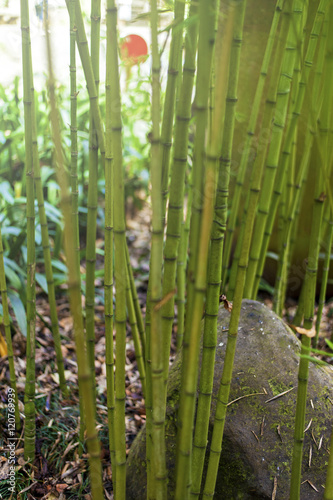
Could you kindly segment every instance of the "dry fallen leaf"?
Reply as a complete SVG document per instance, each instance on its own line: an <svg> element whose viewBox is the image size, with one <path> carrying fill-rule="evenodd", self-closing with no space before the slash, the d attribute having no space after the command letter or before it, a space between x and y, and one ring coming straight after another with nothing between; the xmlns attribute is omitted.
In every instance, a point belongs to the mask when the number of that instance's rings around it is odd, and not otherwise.
<svg viewBox="0 0 333 500"><path fill-rule="evenodd" d="M224 304L224 308L230 312L232 311L232 308L233 306L231 302L227 300L226 296L224 294L220 296L220 302L223 302Z"/></svg>
<svg viewBox="0 0 333 500"><path fill-rule="evenodd" d="M316 333L315 328L307 329L297 326L290 324L287 325L294 331L294 332L302 335L306 335L307 337L311 338L315 337Z"/></svg>

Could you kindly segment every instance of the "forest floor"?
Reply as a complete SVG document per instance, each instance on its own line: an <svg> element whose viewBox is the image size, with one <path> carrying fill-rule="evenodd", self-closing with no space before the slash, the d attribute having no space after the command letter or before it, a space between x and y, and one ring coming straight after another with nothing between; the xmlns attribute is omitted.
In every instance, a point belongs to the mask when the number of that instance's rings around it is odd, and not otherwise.
<svg viewBox="0 0 333 500"><path fill-rule="evenodd" d="M6 452L9 437L6 422L7 394L9 375L7 358L0 358L0 427L3 431L0 443L0 498L13 499L90 499L88 479L88 462L86 452L80 453L79 434L79 403L76 359L72 320L65 290L58 294L57 306L66 376L71 395L67 400L62 399L59 389L52 334L48 326L50 322L50 314L47 296L38 290L36 303L37 307L36 334L36 458L33 464L26 464L23 455L23 430L17 432L16 457L16 493L9 495L6 483L9 473L9 461ZM106 499L113 499L112 475L108 442L104 322L104 306L97 298L95 312L95 330L96 334L95 357L97 395L97 413L98 429L102 445L103 481ZM131 257L140 302L144 314L149 267L149 212L143 209L128 221L128 239ZM126 349L126 441L127 453L140 428L145 424L145 408L135 356L134 347L128 326ZM17 331L13 338L18 393L21 414L24 409L23 402L25 382L26 353L26 339ZM324 308L321 330L322 341L320 347L324 344L323 337L330 337L333 325L333 305L329 303ZM290 323L296 309L296 302L288 299L283 317ZM268 307L272 306L272 299L266 294L260 298ZM102 280L96 280L96 288L103 288ZM171 355L175 355L175 342L173 338Z"/></svg>

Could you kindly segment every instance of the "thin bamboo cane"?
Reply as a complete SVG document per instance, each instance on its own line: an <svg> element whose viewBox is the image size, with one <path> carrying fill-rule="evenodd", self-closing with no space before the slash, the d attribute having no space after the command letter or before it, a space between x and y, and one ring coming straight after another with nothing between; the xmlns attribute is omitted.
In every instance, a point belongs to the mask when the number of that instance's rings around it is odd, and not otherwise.
<svg viewBox="0 0 333 500"><path fill-rule="evenodd" d="M199 2L198 12L199 18L199 32L198 51L196 92L194 102L192 107L195 114L196 129L193 156L193 162L191 182L192 199L190 228L189 237L189 259L187 273L187 298L185 326L183 344L183 365L182 374L186 374L188 346L190 337L190 325L193 312L193 298L195 279L195 270L197 269L198 249L200 238L200 226L203 200L204 164L203 160L208 119L208 104L215 37L215 18L217 11L216 3L212 2L204 6ZM202 24L202 14L205 20Z"/></svg>
<svg viewBox="0 0 333 500"><path fill-rule="evenodd" d="M162 185L163 207L164 214L167 201L169 174L170 153L172 142L172 136L174 120L175 103L177 94L176 89L179 78L179 69L181 66L181 49L183 34L183 23L185 7L185 2L182 0L175 0L174 5L174 17L169 55L168 76L165 97L161 132L162 164Z"/></svg>
<svg viewBox="0 0 333 500"><path fill-rule="evenodd" d="M189 230L191 214L192 198L192 191L190 190L188 194L187 203L186 219L182 222L177 264L177 296L176 300L177 306L177 351L181 350L183 340L185 317L185 304L186 274L187 252L189 236Z"/></svg>
<svg viewBox="0 0 333 500"><path fill-rule="evenodd" d="M81 277L80 270L80 250L79 227L78 196L79 195L78 188L77 160L78 156L77 141L77 101L76 78L76 34L75 11L75 0L70 0L69 5L70 29L70 64L69 68L70 74L71 102L71 107L70 111L71 119L71 123L70 127L71 133L71 200L74 234L76 256L77 272L80 280ZM81 455L83 451L85 424L85 418L82 395L81 396L79 387L79 408L80 412L79 433L79 444L78 453Z"/></svg>
<svg viewBox="0 0 333 500"><path fill-rule="evenodd" d="M88 90L95 127L98 138L98 142L101 154L103 165L105 160L105 142L103 125L98 100L98 96L95 81L91 58L89 53L88 44L85 32L81 8L79 0L75 0L76 37L77 44ZM66 0L67 9L70 10L70 0Z"/></svg>
<svg viewBox="0 0 333 500"><path fill-rule="evenodd" d="M318 262L325 195L325 190L323 170L327 168L329 156L328 151L328 134L330 123L330 112L333 101L332 87L333 83L333 38L328 36L326 52L326 72L323 90L324 99L319 122L319 133L320 141L316 145L318 150L319 166L316 181L309 249L308 262L306 270L304 301L304 329L312 329L314 308ZM295 418L294 441L291 476L290 495L290 500L298 500L300 496L300 489L304 433L309 359L302 357L302 354L310 355L311 339L303 334L301 355L298 378L298 387ZM333 5L330 3L328 33L333 30Z"/></svg>
<svg viewBox="0 0 333 500"><path fill-rule="evenodd" d="M117 8L114 0L109 0L107 6L109 27L107 44L109 44L107 63L108 82L106 86L110 85L110 118L114 168L113 179L114 203L114 230L115 260L114 264L116 291L115 323L116 329L116 352L115 357L116 361L115 384L115 418L114 425L116 473L117 486L116 491L116 500L126 499L126 454L125 431L125 380L126 346L126 253L125 227L123 166L121 102L118 57L117 28Z"/></svg>
<svg viewBox="0 0 333 500"><path fill-rule="evenodd" d="M226 16L226 25L221 15L219 19L218 32L215 57L216 63L215 96L215 103L208 143L207 162L216 161L220 155L220 145L223 128L222 154L220 158L215 210L208 263L208 272L205 311L202 360L193 447L192 468L192 483L190 499L198 498L200 494L202 475L206 450L214 372L216 344L217 340L217 317L218 313L221 278L223 245L225 234L227 217L230 170L237 91L242 35L246 2L230 2Z"/></svg>
<svg viewBox="0 0 333 500"><path fill-rule="evenodd" d="M312 87L312 109L317 110L310 113L310 124L306 132L306 137L304 141L305 147L304 155L302 157L302 164L310 154L316 130L316 120L322 104L322 92L321 92L323 68L325 56L325 51L327 36L327 15L324 19L316 61L314 69L314 79ZM253 296L256 296L260 281L263 271L265 258L268 246L269 239L272 233L273 225L272 220L269 221L267 232L264 237L264 244L262 245L258 267L254 284ZM306 172L302 182L301 191L301 195L298 199L295 209L295 214L293 223L292 223L290 239L290 256L292 256L294 246L296 241L297 227L302 199L303 188L306 184L307 175ZM302 321L304 301L304 289L300 294L298 301L298 308L294 320L294 325L300 325ZM318 15L320 15L320 10L318 9ZM318 94L320 97L318 100Z"/></svg>
<svg viewBox="0 0 333 500"><path fill-rule="evenodd" d="M328 276L329 271L330 267L331 251L333 240L333 225L332 214L327 222L328 227L326 237L324 242L325 254L323 265L322 273L320 294L318 304L317 316L316 321L316 335L312 342L313 347L317 347L322 316L323 309L326 301L326 296Z"/></svg>
<svg viewBox="0 0 333 500"><path fill-rule="evenodd" d="M278 0L276 6L266 46L254 99L244 148L244 152L241 157L234 194L231 201L230 217L228 221L227 230L224 247L223 270L222 277L222 285L225 287L230 257L231 248L233 239L233 235L235 230L239 204L246 172L250 162L253 145L254 136L258 121L260 107L269 66L272 57L273 49L276 38L277 29L280 21L284 0Z"/></svg>
<svg viewBox="0 0 333 500"><path fill-rule="evenodd" d="M152 225L152 236L150 274L150 300L149 305L151 317L150 345L151 359L152 420L152 436L153 442L152 457L154 464L154 486L153 493L155 499L167 499L167 477L165 455L165 437L164 386L163 361L161 318L161 309L158 305L162 299L162 269L163 247L163 223L162 176L160 124L160 58L158 48L158 13L156 0L151 0L151 19L152 61L152 103L151 107L152 117L151 164L151 175Z"/></svg>
<svg viewBox="0 0 333 500"><path fill-rule="evenodd" d="M321 28L327 3L327 0L321 0L316 14L304 64L303 65L294 111L286 131L286 135L284 146L281 151L281 161L277 173L276 182L274 188L266 182L266 188L269 189L270 196L264 203L264 199L260 209L264 211L258 215L258 226L255 234L258 240L254 239L255 244L251 250L251 259L247 276L247 290L251 292L251 297L255 296L257 292L256 285L258 282L257 269L260 256L260 246L262 246L262 251L267 251L270 237L281 192L284 184L287 161L291 151L294 135L305 97L305 92L317 45L318 38ZM279 153L275 148L275 143L272 136L273 155L268 157L267 161L267 165L274 165ZM295 28L295 34L299 28L300 14L297 9L296 14L299 21ZM279 150L281 145L281 134L277 134ZM278 120L277 125L284 126L285 120ZM276 168L274 168L273 181L275 178ZM260 220L263 225L262 229L259 228ZM297 40L291 40L292 44L297 43ZM266 211L270 214L267 219ZM273 132L277 128L273 126ZM296 3L295 8L298 9ZM272 202L269 204L270 198ZM291 32L294 33L294 28Z"/></svg>
<svg viewBox="0 0 333 500"><path fill-rule="evenodd" d="M204 37L204 27L200 36L201 17L199 1L199 32L197 72L197 77L196 92L193 106L196 122L196 131L193 158L192 189L193 194L189 243L189 259L187 277L187 317L192 318L192 299L197 261L200 227L200 221L202 210L204 173L202 160L204 153L204 147L206 131L208 103L214 43L208 44ZM205 5L205 10L209 13L212 9L216 10L216 6L211 3ZM210 31L209 35L215 34L215 22L210 24ZM187 342L186 335L186 331L189 331L185 324L185 342ZM184 350L184 361L186 365L186 350Z"/></svg>
<svg viewBox="0 0 333 500"><path fill-rule="evenodd" d="M134 278L129 256L128 246L126 244L126 261L129 278L132 298L133 302L137 325L139 333L141 345L143 359L145 363L146 357L146 341L144 325L141 310L138 296L135 285Z"/></svg>
<svg viewBox="0 0 333 500"><path fill-rule="evenodd" d="M191 479L191 463L192 441L196 388L197 384L200 328L206 284L207 264L210 235L214 210L216 167L217 161L207 158L207 169L205 173L205 136L208 119L208 103L213 54L215 39L215 26L218 9L215 1L205 2L201 0L198 8L199 20L198 65L196 96L195 100L196 114L196 134L194 150L193 185L193 196L190 235L190 274L189 285L192 290L190 309L187 309L186 334L183 353L182 380L179 415L178 419L179 429L177 437L176 482L175 500L188 498Z"/></svg>
<svg viewBox="0 0 333 500"><path fill-rule="evenodd" d="M261 182L263 167L263 162L259 161L254 163L254 169L251 176L250 195L247 213L243 220L244 228L244 236L241 251L235 289L233 308L231 314L226 352L222 376L218 395L213 432L206 479L203 496L204 500L210 498L214 495L214 491L222 444L222 440L229 396L236 345L240 312L243 294L250 247Z"/></svg>
<svg viewBox="0 0 333 500"><path fill-rule="evenodd" d="M326 479L324 496L324 500L333 500L333 453L331 452L329 456L328 464L327 469L327 475ZM333 450L333 430L331 436L330 450Z"/></svg>
<svg viewBox="0 0 333 500"><path fill-rule="evenodd" d="M73 225L75 229L75 246L77 254L77 259L78 273L80 266L80 254L79 231L78 204L78 198L79 194L78 189L78 183L77 162L78 156L77 133L77 95L76 72L76 34L75 11L75 4L76 0L70 0L69 3L70 27L70 64L69 68L70 74L70 109L71 123L70 127L71 137L71 186L72 208Z"/></svg>
<svg viewBox="0 0 333 500"><path fill-rule="evenodd" d="M86 329L87 347L94 387L95 385L95 275L96 253L96 232L97 224L98 190L97 186L98 174L98 140L92 108L90 100L90 109L89 114L90 118L89 139L89 176L87 206L88 210L86 239ZM91 58L97 95L99 91L99 63L100 41L100 22L101 8L100 1L91 0Z"/></svg>
<svg viewBox="0 0 333 500"><path fill-rule="evenodd" d="M33 151L33 135L32 131L34 102L33 97L32 68L30 56L31 52L31 47L29 23L29 10L27 0L21 0L21 17L22 51L23 85L24 117L26 164L25 163L26 175L26 189L27 205L26 209L27 219L27 288L26 292L27 300L27 336L26 359L25 410L25 429L24 456L25 460L33 460L35 456L35 321L36 315L35 292L35 221L34 194L34 174Z"/></svg>
<svg viewBox="0 0 333 500"><path fill-rule="evenodd" d="M184 199L185 179L187 163L189 123L191 116L191 109L192 91L194 82L197 36L197 22L192 22L187 33L185 43L185 54L183 78L181 84L179 100L177 104L174 140L174 155L171 170L170 193L167 221L166 240L164 251L163 297L171 297L162 308L162 330L164 357L164 376L166 381L168 374L171 334L174 317L174 293L176 282L177 260L184 208ZM190 20L195 14L195 9L192 1L189 16ZM164 182L163 177L164 173L162 170L162 194L164 198ZM165 147L161 154L165 156ZM164 106L166 110L170 106ZM165 140L161 135L161 141Z"/></svg>
<svg viewBox="0 0 333 500"><path fill-rule="evenodd" d="M33 164L35 187L35 191L37 199L41 230L44 261L48 292L48 299L50 307L50 313L52 329L52 334L54 342L59 378L59 385L64 398L68 397L68 389L66 385L66 381L64 371L64 365L61 347L61 343L58 320L55 294L49 237L47 220L45 210L43 188L41 180L41 172L39 160L37 137L37 129L35 107L31 51L30 46L26 56L29 58L30 72L31 97L32 101L31 112L31 123L30 123L32 139L32 152Z"/></svg>
<svg viewBox="0 0 333 500"><path fill-rule="evenodd" d="M0 226L0 289L2 302L3 314L3 323L5 330L5 334L7 346L7 352L9 368L10 378L10 385L13 392L15 413L15 422L16 430L19 430L21 427L20 417L18 405L18 397L16 385L15 367L14 362L14 358L11 334L10 327L10 317L8 307L8 303L6 282L4 262L3 255L3 248L1 232L1 224Z"/></svg>
<svg viewBox="0 0 333 500"><path fill-rule="evenodd" d="M279 78L289 27L289 11L287 8L288 3L285 3L282 13L282 24L280 29L274 54L273 66L271 70L271 75L268 89L263 111L263 117L257 141L257 153L254 162L264 164L267 155L267 151L271 138L272 123L276 106L276 97ZM229 278L227 295L228 299L232 300L236 284L238 265L242 248L245 226L241 224L234 254ZM249 192L244 205L244 218L247 213L250 193ZM253 168L259 168L259 166L253 166Z"/></svg>
<svg viewBox="0 0 333 500"><path fill-rule="evenodd" d="M106 126L105 135L105 213L104 274L105 310L105 333L106 355L107 396L108 416L109 444L111 459L113 487L115 499L117 495L116 452L115 435L115 396L114 353L113 330L114 323L113 304L113 271L114 247L113 242L114 218L114 194L112 142L112 131L111 108L112 99L111 92L112 70L109 63L106 67L105 102L106 108L105 124ZM112 6L108 2L106 14L106 61L110 61L111 55L110 55L112 39Z"/></svg>
<svg viewBox="0 0 333 500"><path fill-rule="evenodd" d="M131 289L129 276L127 272L126 281L127 279L126 294L126 300L129 319L135 350L135 355L139 373L139 377L141 382L143 394L145 398L146 388L146 382L145 367L144 360L142 354L142 350L140 342L140 337L136 317L135 311Z"/></svg>
<svg viewBox="0 0 333 500"><path fill-rule="evenodd" d="M306 176L310 158L311 150L313 143L313 134L316 132L308 130L305 141L305 148L302 157L301 164L299 168L296 185L295 184L296 190L285 224L282 245L280 249L278 270L276 276L274 299L274 311L281 315L284 299L283 290L287 276L287 268L288 256L290 248L290 241L293 224L297 207L298 207L301 195L301 188L303 185L303 180Z"/></svg>
<svg viewBox="0 0 333 500"><path fill-rule="evenodd" d="M86 436L89 458L92 499L97 500L103 499L102 473L100 455L100 445L95 425L95 400L85 343L81 298L80 282L77 270L77 258L75 246L75 239L71 209L71 199L68 187L67 175L64 165L58 115L56 106L55 87L52 64L52 55L47 22L45 19L45 29L47 48L47 54L49 74L49 82L48 86L51 109L50 117L55 148L55 156L57 168L57 177L61 193L61 206L65 221L65 248L68 271L68 284L70 300L70 306L73 318L78 370L78 380L85 414Z"/></svg>
<svg viewBox="0 0 333 500"><path fill-rule="evenodd" d="M195 72L195 65L197 45L198 23L196 19L197 11L197 3L191 1L188 19L189 24L186 32L185 43L185 54L183 72L183 76L181 80L176 115L174 138L174 155L171 174L170 195L167 230L167 240L164 255L168 256L170 240L174 234L179 241L179 248L170 252L170 259L178 254L176 275L177 283L177 309L178 315L177 346L179 350L183 339L183 335L185 312L186 261L190 219L191 213L192 195L190 194L188 200L185 226L183 222L184 187L188 148L189 123L191 118L191 103ZM164 275L163 293L165 296L167 273L165 268ZM174 280L169 286L170 292L174 287ZM162 315L168 316L163 310Z"/></svg>
<svg viewBox="0 0 333 500"><path fill-rule="evenodd" d="M290 15L290 19L287 44L281 70L277 94L276 110L272 130L271 141L267 156L266 167L266 174L264 178L257 217L254 230L254 234L251 247L250 257L245 288L247 296L251 296L260 250L264 235L265 227L269 212L270 201L273 193L274 184L277 172L285 172L286 167L285 163L278 168L279 159L282 142L283 134L285 127L290 93L290 89L296 58L299 55L297 50L300 33L302 17L303 3L297 0L293 3Z"/></svg>

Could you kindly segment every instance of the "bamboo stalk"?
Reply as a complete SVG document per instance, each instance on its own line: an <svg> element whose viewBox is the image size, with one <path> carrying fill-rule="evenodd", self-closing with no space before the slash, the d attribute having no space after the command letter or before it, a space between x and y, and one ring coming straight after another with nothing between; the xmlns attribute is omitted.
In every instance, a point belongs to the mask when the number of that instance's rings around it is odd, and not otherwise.
<svg viewBox="0 0 333 500"><path fill-rule="evenodd" d="M264 177L259 206L258 213L255 224L245 288L247 296L251 296L254 282L256 269L259 258L261 245L263 240L266 222L268 218L270 203L273 192L277 171L282 179L286 169L285 162L278 167L283 135L286 123L287 112L288 108L291 83L296 59L298 55L298 45L302 20L302 13L304 5L302 1L296 0L292 5L292 10L290 14L290 19L287 43L279 80L275 115L272 130L271 140L268 152L266 164L266 173ZM269 220L274 217L270 214Z"/></svg>
<svg viewBox="0 0 333 500"><path fill-rule="evenodd" d="M247 288L254 298L257 291L255 286L258 281L255 281L259 259L259 251L260 245L263 246L263 252L267 250L270 235L272 231L272 227L280 196L285 181L285 177L287 162L291 152L293 138L304 101L306 87L316 51L318 36L320 32L325 10L327 4L327 0L321 0L317 12L314 22L308 46L305 62L303 65L294 111L291 119L287 127L284 146L281 151L281 164L277 172L277 176L274 190L269 191L272 197L270 207L263 203L261 209L265 211L269 208L269 218L266 216L260 217L266 228L255 233L260 238L260 244L258 240L251 251L252 255L252 259L249 266L247 281ZM267 161L267 165L275 164L274 159L272 164L270 156ZM296 14L298 20L300 16L297 10ZM279 124L284 125L282 121ZM298 8L296 3L295 8Z"/></svg>
<svg viewBox="0 0 333 500"><path fill-rule="evenodd" d="M126 289L126 300L129 319L133 341L134 343L136 360L138 368L140 381L141 381L143 395L145 398L146 388L146 383L145 366L140 342L140 338L134 305L130 283L129 276L127 272L126 278L127 282Z"/></svg>
<svg viewBox="0 0 333 500"><path fill-rule="evenodd" d="M316 335L313 341L313 347L317 347L320 329L320 325L322 317L323 308L325 304L328 276L330 267L331 251L333 240L333 224L332 215L331 213L328 221L327 219L327 232L326 237L324 242L325 254L323 265L321 282L320 297L319 297L317 314L316 323Z"/></svg>
<svg viewBox="0 0 333 500"><path fill-rule="evenodd" d="M326 479L324 496L324 500L333 500L333 453L331 452L329 456L327 470L327 475ZM330 450L333 450L333 430L331 436Z"/></svg>
<svg viewBox="0 0 333 500"><path fill-rule="evenodd" d="M114 207L114 229L115 259L114 264L116 291L115 321L116 331L116 349L115 358L116 362L115 381L115 419L114 423L116 478L117 482L116 493L116 500L126 499L126 454L125 431L125 375L126 353L126 246L125 234L124 191L123 170L122 137L121 101L119 75L117 32L117 8L114 0L109 0L107 4L108 22L108 36L107 41L108 45L107 72L108 76L107 87L110 86L110 120L114 170L113 175Z"/></svg>
<svg viewBox="0 0 333 500"><path fill-rule="evenodd" d="M328 37L326 52L326 72L323 90L324 99L319 122L319 133L320 143L316 144L318 150L319 164L315 188L313 210L308 259L304 292L304 329L311 329L313 324L314 307L321 231L325 196L324 192L325 188L323 171L328 163L328 134L330 123L330 111L333 101L332 87L333 83L333 59L332 55L333 45L332 37ZM300 496L300 489L304 433L307 391L309 358L302 358L302 354L310 356L311 339L303 334L302 341L302 346L298 377L298 387L295 418L294 439L291 476L290 495L290 500L298 500ZM328 33L333 29L333 7L330 3Z"/></svg>
<svg viewBox="0 0 333 500"><path fill-rule="evenodd" d="M198 498L200 494L202 475L206 450L214 372L217 337L217 319L219 304L222 264L222 256L227 217L230 169L238 80L242 34L246 2L237 3L230 1L228 7L226 25L221 15L219 21L215 60L216 58L215 104L208 142L207 163L216 161L220 158L215 210L208 263L208 270L203 341L203 348L194 438L192 464L192 483L190 499ZM222 132L223 131L222 152L220 156L220 147Z"/></svg>
<svg viewBox="0 0 333 500"><path fill-rule="evenodd" d="M94 121L103 165L105 161L105 142L103 124L99 107L98 98L91 58L89 53L88 44L85 32L81 8L79 0L75 0L76 37L77 45L85 77ZM70 11L70 0L66 0L67 9Z"/></svg>
<svg viewBox="0 0 333 500"><path fill-rule="evenodd" d="M278 0L276 4L275 10L266 46L254 99L244 147L244 153L242 154L234 194L231 201L230 216L228 221L226 237L225 238L223 263L222 284L225 287L230 257L231 247L233 239L233 235L235 230L239 204L246 172L250 162L253 150L253 142L259 118L260 105L262 98L269 66L272 57L274 42L275 44L277 29L280 21L284 0Z"/></svg>
<svg viewBox="0 0 333 500"><path fill-rule="evenodd" d="M174 292L176 284L177 258L179 251L179 246L181 231L181 224L183 220L185 179L187 163L189 123L191 116L191 103L194 80L197 37L197 23L193 22L187 33L185 43L185 54L183 78L181 83L179 100L177 104L174 140L174 155L171 170L170 193L167 220L166 239L164 251L163 297L172 294L170 299L162 308L161 317L164 357L164 376L166 382L168 375L171 335L174 318ZM192 1L189 16L190 20L195 14L196 10ZM163 210L165 205L163 171L162 169L162 184ZM162 126L161 141L163 145L163 132ZM162 155L165 156L165 148L162 148ZM169 107L166 102L165 112Z"/></svg>
<svg viewBox="0 0 333 500"><path fill-rule="evenodd" d="M282 25L280 30L274 55L274 63L271 71L271 75L263 112L263 118L259 133L257 149L257 153L255 157L253 169L256 168L261 171L265 162L268 148L271 138L272 123L276 106L276 97L279 78L289 26L289 11L285 2L282 14ZM228 299L232 300L236 284L237 273L239 261L243 243L245 225L241 224L233 259L229 278L227 295ZM244 217L246 217L249 203L250 192L248 194L244 206ZM259 162L261 165L254 165ZM245 289L245 294L247 293Z"/></svg>
<svg viewBox="0 0 333 500"><path fill-rule="evenodd" d="M167 499L167 477L165 457L165 432L164 391L163 359L161 327L161 309L157 306L162 299L162 268L163 246L163 222L162 180L160 121L160 58L158 48L158 13L156 0L151 0L151 19L152 61L152 99L151 103L152 121L151 162L151 175L152 225L152 236L150 274L150 297L149 304L151 319L150 344L151 364L152 423L152 434L153 444L152 453L154 477L152 494L155 499Z"/></svg>
<svg viewBox="0 0 333 500"><path fill-rule="evenodd" d="M192 439L198 368L200 329L206 285L207 264L210 235L212 224L216 184L216 160L207 158L207 168L205 172L205 135L208 122L208 103L213 54L215 39L215 25L217 13L217 6L214 0L208 3L201 0L198 7L199 21L198 62L197 84L195 101L196 117L196 135L194 149L193 184L193 196L190 232L190 243L189 286L188 291L191 295L188 303L183 355L182 380L179 415L178 417L179 429L177 436L176 483L175 500L188 498L191 481L190 469L191 465Z"/></svg>
<svg viewBox="0 0 333 500"><path fill-rule="evenodd" d="M146 359L146 339L144 325L140 305L138 295L136 290L135 285L132 268L130 262L128 247L126 244L126 261L129 278L131 292L132 298L136 319L136 321L139 333L143 360L145 363Z"/></svg>
<svg viewBox="0 0 333 500"><path fill-rule="evenodd" d="M27 206L26 210L27 218L27 288L26 292L27 302L27 334L26 363L25 406L25 429L24 456L25 460L33 460L35 457L35 320L36 316L35 291L35 220L34 197L34 173L33 150L33 108L34 104L33 95L32 68L30 56L31 52L31 47L29 23L29 15L28 2L25 0L21 0L21 22L22 44L23 92L24 108L25 140L26 162L25 166L26 172L26 188Z"/></svg>
<svg viewBox="0 0 333 500"><path fill-rule="evenodd" d="M80 249L79 226L78 197L78 186L77 161L78 156L77 143L77 101L76 78L76 34L75 11L75 0L70 0L69 5L70 29L70 64L69 68L70 74L71 102L71 107L70 111L71 117L71 124L70 128L71 132L71 202L74 234L76 257L77 272L80 280ZM79 389L79 408L80 412L79 433L79 446L78 451L81 456L83 450L85 423L85 419L82 396Z"/></svg>
<svg viewBox="0 0 333 500"><path fill-rule="evenodd" d="M78 379L85 415L87 448L88 446L92 499L97 500L103 499L102 473L100 455L100 445L95 425L95 401L90 369L86 351L81 300L80 282L77 270L77 256L75 246L75 237L73 229L73 221L71 211L71 198L69 193L67 175L64 165L58 115L56 106L55 87L52 64L52 55L47 23L45 19L45 28L49 74L49 82L48 86L51 109L50 117L55 148L55 157L57 168L57 177L61 193L61 207L64 215L65 225L65 248L68 272L68 285L71 311L73 319L78 370Z"/></svg>
<svg viewBox="0 0 333 500"><path fill-rule="evenodd" d="M94 387L96 383L95 380L95 281L96 247L97 212L98 204L98 190L97 186L98 174L98 138L93 115L91 100L89 114L90 118L89 137L89 175L87 205L88 210L86 239L86 329L87 347ZM97 96L99 91L99 63L100 41L100 20L101 10L100 1L91 0L91 58Z"/></svg>
<svg viewBox="0 0 333 500"><path fill-rule="evenodd" d="M115 499L117 496L117 479L115 429L115 399L114 350L113 331L114 323L113 302L114 244L113 246L114 230L114 193L112 139L111 105L112 101L111 90L112 70L109 62L106 67L105 101L106 107L106 113L105 122L106 126L105 135L105 222L104 267L105 316L106 369L107 387L108 424L109 434L109 444L111 459L113 487ZM112 39L112 7L107 3L106 20L106 26L107 30L106 37L106 61L110 61L111 55L110 55Z"/></svg>
<svg viewBox="0 0 333 500"><path fill-rule="evenodd" d="M187 249L188 248L189 230L191 214L192 198L192 191L189 190L187 201L187 208L185 221L182 221L179 248L177 262L177 273L176 277L177 291L176 304L177 302L177 351L181 350L183 340L185 317L185 306L186 302L185 298L186 280Z"/></svg>
<svg viewBox="0 0 333 500"><path fill-rule="evenodd" d="M305 149L302 159L301 165L305 162L310 153L316 131L316 121L322 105L322 92L321 92L323 68L325 56L325 51L327 35L327 21L326 16L323 24L318 52L314 69L314 79L312 89L312 109L315 110L310 113L310 123L306 132L306 137L304 141ZM259 285L260 279L263 273L264 263L270 237L273 229L273 219L269 219L264 238L264 242L262 246L253 289L253 296L256 296ZM301 191L301 195L298 199L295 209L295 216L290 229L290 256L292 255L297 233L297 225L302 199L303 187L306 183L306 173L302 181ZM302 320L303 296L304 292L301 292L298 302L298 309L294 321L294 325L300 325ZM320 9L318 9L317 16L320 20ZM312 64L310 58L310 69ZM297 105L300 106L300 99ZM315 29L316 23L313 24ZM308 53L310 57L311 52ZM302 76L300 81L302 83ZM301 98L303 92L301 91ZM318 100L318 94L320 97Z"/></svg>
<svg viewBox="0 0 333 500"><path fill-rule="evenodd" d="M13 350L10 326L10 317L8 307L8 303L6 282L4 262L3 255L4 254L2 241L1 230L1 224L0 227L0 289L2 302L3 314L3 323L5 330L5 335L7 346L7 352L9 369L10 377L10 385L13 392L14 401L15 409L15 426L17 431L21 428L20 415L18 405L18 397L16 385L15 367Z"/></svg>
<svg viewBox="0 0 333 500"><path fill-rule="evenodd" d="M172 142L172 134L173 130L177 83L179 79L179 69L181 66L181 49L183 34L183 25L185 6L184 0L175 0L174 5L174 18L172 30L172 35L169 54L168 77L167 81L164 105L162 125L161 129L162 181L163 211L165 213L168 191L169 173L170 153Z"/></svg>

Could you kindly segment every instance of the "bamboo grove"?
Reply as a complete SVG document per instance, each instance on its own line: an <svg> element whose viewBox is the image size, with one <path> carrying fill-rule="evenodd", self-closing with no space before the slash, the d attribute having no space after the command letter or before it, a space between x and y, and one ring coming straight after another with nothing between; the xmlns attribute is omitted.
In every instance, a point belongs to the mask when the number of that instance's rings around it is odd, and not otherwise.
<svg viewBox="0 0 333 500"><path fill-rule="evenodd" d="M256 299L274 233L279 232L277 269L274 290L274 311L282 315L304 198L313 184L307 204L312 212L308 241L307 258L294 325L303 326L302 353L306 355L316 346L329 273L333 231L332 165L333 43L333 1L277 0L255 82L255 90L250 112L244 119L240 152L237 110L242 98L241 66L248 0L174 0L168 43L169 56L167 76L161 93L161 52L159 19L162 2L150 1L150 33L151 95L150 172L151 232L150 273L144 318L137 295L126 239L122 114L121 109L122 90L116 1L91 0L91 30L90 49L79 0L66 0L69 32L70 150L63 147L49 30L53 27L45 22L48 60L48 94L54 153L64 224L63 237L68 273L68 296L74 325L80 401L80 439L89 453L91 496L95 500L104 498L98 434L96 428L95 331L94 321L96 249L97 185L99 177L105 178L104 285L105 347L109 444L115 500L126 499L125 399L126 323L130 325L146 409L147 499L168 499L165 433L166 393L173 326L177 325L177 349L183 353L178 421L175 500L213 498L222 444L234 360L237 355L237 335L242 298ZM52 251L45 212L38 150L28 0L21 0L21 17L24 107L25 116L27 252L27 319L26 386L24 398L24 460L35 460L35 321L36 317L35 262L35 208L39 211L46 276L60 392L65 399L68 393L64 371L51 260ZM86 275L85 312L82 308L81 293L77 154L78 148L76 69L82 66L90 102L89 179L85 251ZM300 498L309 358L300 357L290 490L291 500ZM217 315L223 295L233 304L210 449L206 450L217 337ZM15 391L15 364L9 326L3 247L0 240L0 281L11 385ZM100 18L106 6L106 61L100 61ZM333 500L333 459L330 453L324 498ZM105 116L100 112L100 64L105 64ZM317 288L320 287L316 326L313 322ZM322 252L324 261L322 277L317 267ZM16 398L16 423L20 427L20 415ZM202 360L199 366L200 343L202 342ZM314 327L317 335L311 340L310 333Z"/></svg>

